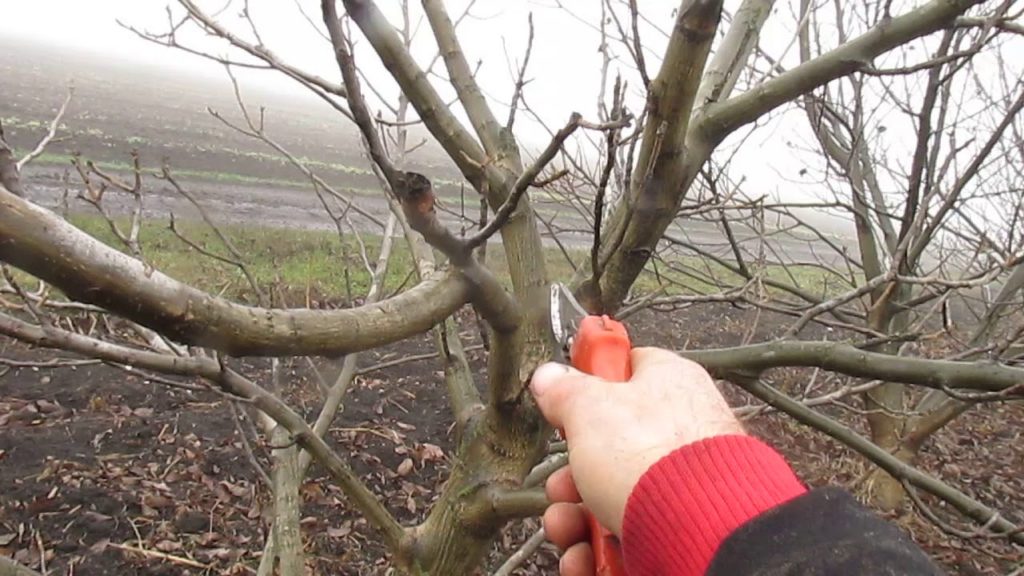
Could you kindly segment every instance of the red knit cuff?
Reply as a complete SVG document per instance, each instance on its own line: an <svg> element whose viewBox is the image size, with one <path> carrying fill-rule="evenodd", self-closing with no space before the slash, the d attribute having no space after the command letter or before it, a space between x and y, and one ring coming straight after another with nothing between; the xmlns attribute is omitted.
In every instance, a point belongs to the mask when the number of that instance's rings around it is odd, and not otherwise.
<svg viewBox="0 0 1024 576"><path fill-rule="evenodd" d="M643 475L628 499L623 524L622 550L627 573L631 576L657 575L703 576L717 549L730 533L755 516L804 493L806 489L780 454L760 440L749 436L731 435L714 437L681 447L657 462Z"/></svg>

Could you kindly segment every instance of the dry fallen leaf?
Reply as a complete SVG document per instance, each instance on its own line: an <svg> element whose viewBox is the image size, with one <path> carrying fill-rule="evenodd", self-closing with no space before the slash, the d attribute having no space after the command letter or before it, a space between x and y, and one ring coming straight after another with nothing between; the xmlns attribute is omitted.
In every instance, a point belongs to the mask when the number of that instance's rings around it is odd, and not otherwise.
<svg viewBox="0 0 1024 576"><path fill-rule="evenodd" d="M423 443L416 448L415 452L421 464L426 462L443 460L445 456L443 449L435 444L427 443Z"/></svg>
<svg viewBox="0 0 1024 576"><path fill-rule="evenodd" d="M175 503L172 499L162 495L156 494L148 494L143 497L142 501L145 506L156 509L172 507Z"/></svg>
<svg viewBox="0 0 1024 576"><path fill-rule="evenodd" d="M352 527L351 522L346 522L338 527L329 527L326 531L327 535L331 538L342 538L346 536L352 532Z"/></svg>
<svg viewBox="0 0 1024 576"><path fill-rule="evenodd" d="M412 472L414 467L413 459L409 458L405 458L397 467L396 471L399 476L405 476Z"/></svg>
<svg viewBox="0 0 1024 576"><path fill-rule="evenodd" d="M179 550L183 547L180 542L165 539L160 541L156 543L154 547L158 550L162 552L171 552Z"/></svg>

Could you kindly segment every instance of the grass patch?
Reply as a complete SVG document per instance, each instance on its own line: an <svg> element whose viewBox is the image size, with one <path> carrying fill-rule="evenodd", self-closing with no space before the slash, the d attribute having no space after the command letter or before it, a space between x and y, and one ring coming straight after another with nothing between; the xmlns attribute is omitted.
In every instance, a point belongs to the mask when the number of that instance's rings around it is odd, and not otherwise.
<svg viewBox="0 0 1024 576"><path fill-rule="evenodd" d="M225 225L221 228L241 254L247 267L263 293L276 306L300 307L327 302L339 304L362 298L367 292L371 279L360 252L360 245L355 237L340 238L330 231ZM145 261L165 274L199 289L245 303L256 304L258 299L241 270L232 265L204 255L178 238L165 221L149 220L143 223L139 236ZM693 259L682 258L676 270L645 270L634 286L634 293L641 294L659 291L665 294L706 293L714 290L713 286L683 272L686 268L697 269L703 266ZM403 239L396 238L384 285L385 295L411 284L412 259ZM229 251L211 229L201 222L178 221L178 229L192 242L211 253L230 258ZM100 216L76 214L68 218L74 225L113 248L126 251ZM791 267L790 272L806 291L818 294L830 291L821 270L813 267ZM546 265L550 278L566 280L573 276L573 268L557 248L545 249ZM487 264L504 284L510 287L505 254L501 247L492 245L488 250ZM370 264L375 264L380 250L381 238L364 234L362 238ZM715 273L723 280L742 284L738 278L722 268ZM773 267L766 274L788 281L789 275L780 267ZM576 263L588 259L588 250L569 250ZM127 219L116 219L117 224L126 229ZM833 292L839 286L832 280Z"/></svg>
<svg viewBox="0 0 1024 576"><path fill-rule="evenodd" d="M370 275L363 262L356 237L346 237L343 243L336 234L326 231L224 225L221 229L243 257L246 266L263 292L277 305L305 306L307 297L313 300L347 301L349 292L357 298L364 296L370 284ZM170 230L167 221L149 220L144 222L140 231L140 241L145 261L172 277L206 291L242 301L256 303L256 298L243 273L233 265L208 257L185 243ZM182 234L205 251L230 258L229 251L210 228L199 222L179 221L177 227ZM385 289L397 289L411 270L411 257L403 243L396 242L385 282ZM125 250L100 216L74 215L68 219L84 231L116 249ZM380 250L380 238L367 236L363 238L371 264L375 262ZM115 219L120 226L126 226L126 219Z"/></svg>

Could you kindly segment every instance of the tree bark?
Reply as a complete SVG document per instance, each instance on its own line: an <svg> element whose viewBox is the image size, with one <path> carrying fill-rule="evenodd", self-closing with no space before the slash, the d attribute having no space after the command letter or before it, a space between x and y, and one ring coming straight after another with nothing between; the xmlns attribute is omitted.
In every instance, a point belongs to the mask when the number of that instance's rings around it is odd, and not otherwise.
<svg viewBox="0 0 1024 576"><path fill-rule="evenodd" d="M333 310L277 309L244 306L210 295L169 277L89 236L53 213L12 194L0 191L0 259L56 286L73 299L101 306L183 343L212 348L236 356L336 355L373 348L427 331L469 301L471 286L458 273L436 276L388 300L354 309Z"/></svg>

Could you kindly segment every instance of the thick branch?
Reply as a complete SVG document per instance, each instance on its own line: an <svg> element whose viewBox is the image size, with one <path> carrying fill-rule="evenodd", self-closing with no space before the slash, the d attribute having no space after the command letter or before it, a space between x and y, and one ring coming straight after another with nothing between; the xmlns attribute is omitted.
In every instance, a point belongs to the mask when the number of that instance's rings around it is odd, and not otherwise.
<svg viewBox="0 0 1024 576"><path fill-rule="evenodd" d="M773 109L828 82L854 72L867 65L876 57L898 46L946 27L953 23L956 18L983 0L933 0L927 4L898 17L883 21L869 31L829 52L779 75L740 95L723 102L709 106L699 122L699 127L711 141L719 141L739 127L754 121Z"/></svg>
<svg viewBox="0 0 1024 576"><path fill-rule="evenodd" d="M543 488L529 488L520 490L513 490L493 489L489 495L490 502L494 513L501 518L523 518L540 516L550 503Z"/></svg>
<svg viewBox="0 0 1024 576"><path fill-rule="evenodd" d="M722 11L722 0L690 0L680 9L661 69L648 89L645 127L630 190L612 219L601 256L607 260L599 289L589 282L584 284L580 294L582 303L590 310L615 311L624 299L629 288L646 264L675 212L695 171L692 164L684 161L687 156L705 157L706 151L687 143L688 126L704 68Z"/></svg>
<svg viewBox="0 0 1024 576"><path fill-rule="evenodd" d="M355 309L323 311L306 309L282 310L243 306L195 289L148 267L143 263L109 247L81 231L49 211L0 190L0 259L55 285L73 299L101 306L183 343L213 348L234 355L334 355L372 348L427 331L469 300L471 285L457 272L427 280L418 286L389 300Z"/></svg>
<svg viewBox="0 0 1024 576"><path fill-rule="evenodd" d="M435 343L444 360L444 376L450 404L460 438L471 419L483 410L483 404L474 383L473 372L466 358L465 351L454 320L446 320L443 324L437 327L434 332Z"/></svg>
<svg viewBox="0 0 1024 576"><path fill-rule="evenodd" d="M419 173L396 171L393 185L395 194L400 200L403 212L410 227L420 233L428 243L446 255L472 286L471 299L475 307L497 332L506 333L514 331L520 324L519 306L491 272L477 261L470 246L463 240L454 236L440 220L436 212L436 196L429 179Z"/></svg>
<svg viewBox="0 0 1024 576"><path fill-rule="evenodd" d="M413 105L426 126L442 146L466 178L478 190L484 189L484 171L483 166L486 162L484 152L469 132L463 127L431 84L423 70L418 66L396 32L372 0L344 0L343 3L348 13L369 41L385 66L398 83L403 93Z"/></svg>
<svg viewBox="0 0 1024 576"><path fill-rule="evenodd" d="M501 127L483 95L461 47L453 25L441 0L423 0L422 4L450 77L459 99L480 141L489 156L496 157L504 146L501 137Z"/></svg>
<svg viewBox="0 0 1024 576"><path fill-rule="evenodd" d="M679 353L701 364L711 372L721 378L742 380L770 368L788 366L816 367L856 377L919 385L937 389L967 389L1006 393L1007 397L1024 397L1024 369L1011 367L991 362L963 362L898 356L861 350L848 344L831 342L795 342L780 341L732 348L683 351Z"/></svg>
<svg viewBox="0 0 1024 576"><path fill-rule="evenodd" d="M362 93L356 66L350 50L348 39L344 35L341 23L336 13L335 0L322 0L322 15L329 34L348 95L349 105L354 120L363 135L365 146L373 162L378 166L388 183L394 188L395 169L385 151Z"/></svg>
<svg viewBox="0 0 1024 576"><path fill-rule="evenodd" d="M695 106L699 108L709 103L728 98L741 74L746 68L746 64L758 43L760 32L772 10L775 0L744 0L743 4L738 8L728 31L722 40L708 66L699 90Z"/></svg>

